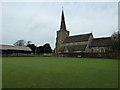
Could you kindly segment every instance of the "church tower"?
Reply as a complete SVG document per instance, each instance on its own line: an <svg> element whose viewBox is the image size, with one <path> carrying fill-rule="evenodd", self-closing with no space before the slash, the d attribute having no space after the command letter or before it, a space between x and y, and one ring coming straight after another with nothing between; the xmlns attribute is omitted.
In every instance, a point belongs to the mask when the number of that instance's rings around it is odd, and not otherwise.
<svg viewBox="0 0 120 90"><path fill-rule="evenodd" d="M66 30L66 27L64 13L62 9L61 21L60 30L58 31L57 32L56 44L55 53L59 53L59 50L62 44L65 39L65 38L69 36L69 31Z"/></svg>

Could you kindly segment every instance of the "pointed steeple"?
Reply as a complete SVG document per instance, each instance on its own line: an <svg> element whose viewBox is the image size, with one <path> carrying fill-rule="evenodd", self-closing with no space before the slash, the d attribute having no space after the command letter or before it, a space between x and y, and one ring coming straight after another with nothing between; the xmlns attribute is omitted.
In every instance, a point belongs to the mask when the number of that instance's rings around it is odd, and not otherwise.
<svg viewBox="0 0 120 90"><path fill-rule="evenodd" d="M66 27L64 14L63 10L62 9L61 21L60 30L66 30Z"/></svg>

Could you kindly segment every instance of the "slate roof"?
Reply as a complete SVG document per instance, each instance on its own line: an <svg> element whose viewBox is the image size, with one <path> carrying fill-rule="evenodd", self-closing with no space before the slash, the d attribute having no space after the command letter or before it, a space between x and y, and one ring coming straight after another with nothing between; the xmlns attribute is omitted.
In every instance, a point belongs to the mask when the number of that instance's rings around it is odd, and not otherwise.
<svg viewBox="0 0 120 90"><path fill-rule="evenodd" d="M0 45L0 50L18 50L29 51L33 51L28 47L22 46L18 46L6 45Z"/></svg>
<svg viewBox="0 0 120 90"><path fill-rule="evenodd" d="M72 36L66 37L66 38L63 43L68 43L79 42L88 41L88 40L91 34L92 36L92 33L91 33L87 33L89 34L84 34Z"/></svg>
<svg viewBox="0 0 120 90"><path fill-rule="evenodd" d="M111 37L106 37L102 38L94 38L89 46L92 47L101 47L110 46L111 44Z"/></svg>
<svg viewBox="0 0 120 90"><path fill-rule="evenodd" d="M85 49L87 45L70 45L68 46L62 46L59 51L64 52L65 48L66 49L70 52L75 51L85 51Z"/></svg>

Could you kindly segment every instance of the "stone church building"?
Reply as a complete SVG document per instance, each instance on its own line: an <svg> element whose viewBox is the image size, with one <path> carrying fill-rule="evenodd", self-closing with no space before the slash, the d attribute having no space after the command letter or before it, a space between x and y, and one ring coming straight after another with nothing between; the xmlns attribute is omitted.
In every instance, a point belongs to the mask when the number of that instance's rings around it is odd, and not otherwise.
<svg viewBox="0 0 120 90"><path fill-rule="evenodd" d="M57 32L56 44L55 51L56 54L63 53L73 53L86 52L90 52L88 53L92 52L96 53L105 52L109 50L111 37L95 38L94 38L92 33L87 33L73 36L69 36L69 32L66 28L66 26L64 14L63 10L62 9L61 21L60 30L58 31Z"/></svg>

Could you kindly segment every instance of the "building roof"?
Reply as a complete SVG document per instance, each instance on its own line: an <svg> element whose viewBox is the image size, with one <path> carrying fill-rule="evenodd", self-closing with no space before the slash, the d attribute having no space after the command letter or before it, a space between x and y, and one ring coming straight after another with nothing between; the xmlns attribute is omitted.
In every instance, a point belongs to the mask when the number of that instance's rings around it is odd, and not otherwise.
<svg viewBox="0 0 120 90"><path fill-rule="evenodd" d="M22 46L18 46L8 45L0 45L0 50L18 50L29 51L33 51L28 47Z"/></svg>
<svg viewBox="0 0 120 90"><path fill-rule="evenodd" d="M111 37L105 37L101 38L94 38L89 46L92 47L101 47L110 46L111 44Z"/></svg>
<svg viewBox="0 0 120 90"><path fill-rule="evenodd" d="M66 37L66 38L63 43L68 43L79 42L88 41L91 34L92 36L92 33L87 33L89 34L83 34L72 36Z"/></svg>
<svg viewBox="0 0 120 90"><path fill-rule="evenodd" d="M76 51L85 51L85 49L87 45L70 45L68 46L62 46L59 51L64 52L66 48L69 52Z"/></svg>

